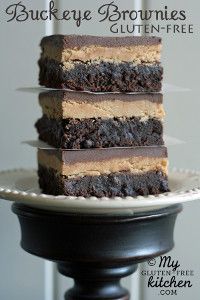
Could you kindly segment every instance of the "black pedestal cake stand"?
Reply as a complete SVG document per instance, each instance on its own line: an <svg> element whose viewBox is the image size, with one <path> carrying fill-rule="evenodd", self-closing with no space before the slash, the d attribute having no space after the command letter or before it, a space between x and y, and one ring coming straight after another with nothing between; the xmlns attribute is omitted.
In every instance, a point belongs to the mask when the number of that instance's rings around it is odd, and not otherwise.
<svg viewBox="0 0 200 300"><path fill-rule="evenodd" d="M132 216L123 215L119 216L115 215L86 215L42 210L15 203L12 207L13 211L17 214L20 222L22 235L21 245L24 250L30 253L57 263L59 272L74 279L74 287L65 293L65 300L116 299L129 299L129 292L120 285L120 279L129 275L136 271L138 263L142 262L165 253L174 247L173 234L175 222L177 215L182 209L182 205L175 205L145 213L136 213Z"/></svg>

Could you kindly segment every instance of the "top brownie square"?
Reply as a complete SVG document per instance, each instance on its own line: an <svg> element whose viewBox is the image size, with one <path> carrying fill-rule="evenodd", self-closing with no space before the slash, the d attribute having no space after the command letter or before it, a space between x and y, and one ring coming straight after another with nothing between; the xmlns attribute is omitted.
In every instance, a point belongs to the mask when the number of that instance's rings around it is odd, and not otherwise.
<svg viewBox="0 0 200 300"><path fill-rule="evenodd" d="M163 70L160 64L161 39L157 37L141 37L137 36L117 37L79 36L77 35L54 35L42 38L41 45L42 52L39 62L40 71L39 78L39 84L50 88L69 89L82 91L103 92L159 92L161 89L161 85Z"/></svg>

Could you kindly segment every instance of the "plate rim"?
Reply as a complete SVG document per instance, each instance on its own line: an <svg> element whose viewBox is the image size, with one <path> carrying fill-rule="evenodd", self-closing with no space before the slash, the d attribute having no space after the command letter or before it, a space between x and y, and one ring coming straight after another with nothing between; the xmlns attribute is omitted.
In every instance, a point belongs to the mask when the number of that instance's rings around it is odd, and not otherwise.
<svg viewBox="0 0 200 300"><path fill-rule="evenodd" d="M170 192L156 195L142 196L133 197L129 196L124 198L118 197L111 198L105 197L101 198L93 197L86 198L82 197L77 197L60 195L60 196L47 195L42 193L38 194L33 192L28 192L22 191L15 189L11 189L0 186L0 198L7 200L20 202L29 205L33 205L40 208L43 206L46 209L51 208L57 210L60 208L64 209L67 211L70 209L77 209L81 210L85 209L90 210L98 209L100 214L104 210L111 210L115 211L116 210L120 211L141 209L147 208L151 209L152 207L167 206L171 204L182 203L188 202L196 200L200 200L200 186L197 188L188 189L175 192ZM18 168L16 169L4 170L0 171L0 176L7 176L11 174L16 176L17 173L21 173L20 175L22 176L24 172L32 174L32 175L36 173L36 169L22 168ZM195 175L200 177L200 171L197 171L185 169L172 168L169 173L177 173L184 174L189 176L193 176Z"/></svg>

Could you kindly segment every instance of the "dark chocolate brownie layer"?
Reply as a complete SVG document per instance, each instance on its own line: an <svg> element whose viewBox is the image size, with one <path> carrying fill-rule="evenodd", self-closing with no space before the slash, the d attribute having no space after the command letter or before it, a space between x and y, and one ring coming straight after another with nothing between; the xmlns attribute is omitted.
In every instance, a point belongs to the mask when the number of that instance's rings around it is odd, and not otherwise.
<svg viewBox="0 0 200 300"><path fill-rule="evenodd" d="M156 45L161 43L161 38L152 36L148 37L149 36L131 36L119 37L103 36L81 35L50 35L52 36L47 36L42 39L41 42L41 47L43 47L47 45L51 47L66 48L72 48L76 47L79 48L92 45L98 46L109 47L116 47L144 45Z"/></svg>
<svg viewBox="0 0 200 300"><path fill-rule="evenodd" d="M39 183L40 187L44 193L48 194L57 195L78 196L91 197L89 196L104 197L113 197L118 196L122 197L155 194L163 193L169 191L167 177L160 171L153 171L138 175L130 173L131 172L112 173L108 175L104 174L99 176L88 176L73 178L68 178L64 176L59 175L52 169L39 165L38 173L39 177Z"/></svg>
<svg viewBox="0 0 200 300"><path fill-rule="evenodd" d="M115 147L149 146L154 145L162 145L164 144L162 136L163 134L163 127L162 122L155 118L151 118L144 122L141 122L140 118L136 117L128 118L123 118L103 119L99 118L85 119L68 119L60 120L50 119L44 115L39 119L35 125L38 131L40 139L57 148L70 149L98 148Z"/></svg>
<svg viewBox="0 0 200 300"><path fill-rule="evenodd" d="M151 65L137 65L127 62L118 63L108 62L94 62L84 63L75 61L73 67L68 69L63 69L63 65L54 60L45 58L39 60L39 65L40 69L39 80L40 85L52 88L56 88L78 90L86 90L96 92L159 92L161 89L161 84L163 73L163 69L159 64Z"/></svg>

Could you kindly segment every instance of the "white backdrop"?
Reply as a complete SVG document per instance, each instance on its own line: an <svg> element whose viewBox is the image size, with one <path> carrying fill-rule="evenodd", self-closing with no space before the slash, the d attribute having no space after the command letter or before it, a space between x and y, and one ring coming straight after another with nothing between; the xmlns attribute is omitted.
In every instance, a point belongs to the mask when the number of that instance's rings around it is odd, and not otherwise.
<svg viewBox="0 0 200 300"><path fill-rule="evenodd" d="M23 86L37 86L38 69L36 63L39 56L39 49L38 44L46 29L44 22L10 23L6 22L4 11L10 1L2 0L0 4L1 64L0 77L1 81L0 115L0 170L19 167L36 167L35 151L20 144L22 140L33 139L37 137L33 124L41 114L35 94L16 93L15 88ZM185 168L200 169L199 113L200 109L200 101L198 93L199 81L199 53L200 47L199 33L189 36L164 36L163 64L165 69L165 82L192 88L192 93L177 93L165 95L165 105L167 114L166 121L166 133L186 141L185 145L169 147L170 165ZM43 261L22 251L19 245L20 238L19 225L16 217L10 211L10 204L4 201L0 201L0 234L1 238L0 249L0 299L9 300L15 299L43 300L45 295L44 265ZM192 298L194 300L199 300L200 252L200 241L197 234L200 229L199 213L200 209L200 203L185 205L184 211L179 217L175 232L176 248L170 253L181 261L183 268L193 269L195 273L194 279L195 283L193 289L187 289L176 297L176 300ZM95 34L100 35L108 33L107 26L94 21L89 27L85 25L78 30L68 23L56 24L57 32L64 33ZM198 12L200 8L199 2L195 0L188 1L184 0L166 0L167 5L188 10L192 22L198 26L200 25ZM82 1L78 0L68 1L60 0L59 7L92 9L106 1ZM64 291L71 282L59 275L56 277L57 287L55 300L62 300ZM140 300L155 300L159 297L155 290L146 288L146 282L141 279L141 295ZM123 2L115 0L123 9L134 7L139 1L124 0ZM45 1L36 0L31 2L31 8L44 8ZM161 5L159 0L152 0L145 4L151 8L157 8ZM129 279L125 282L130 289L134 289L133 285L134 279ZM139 300L137 290L133 293L132 300ZM22 2L30 5L30 0Z"/></svg>

